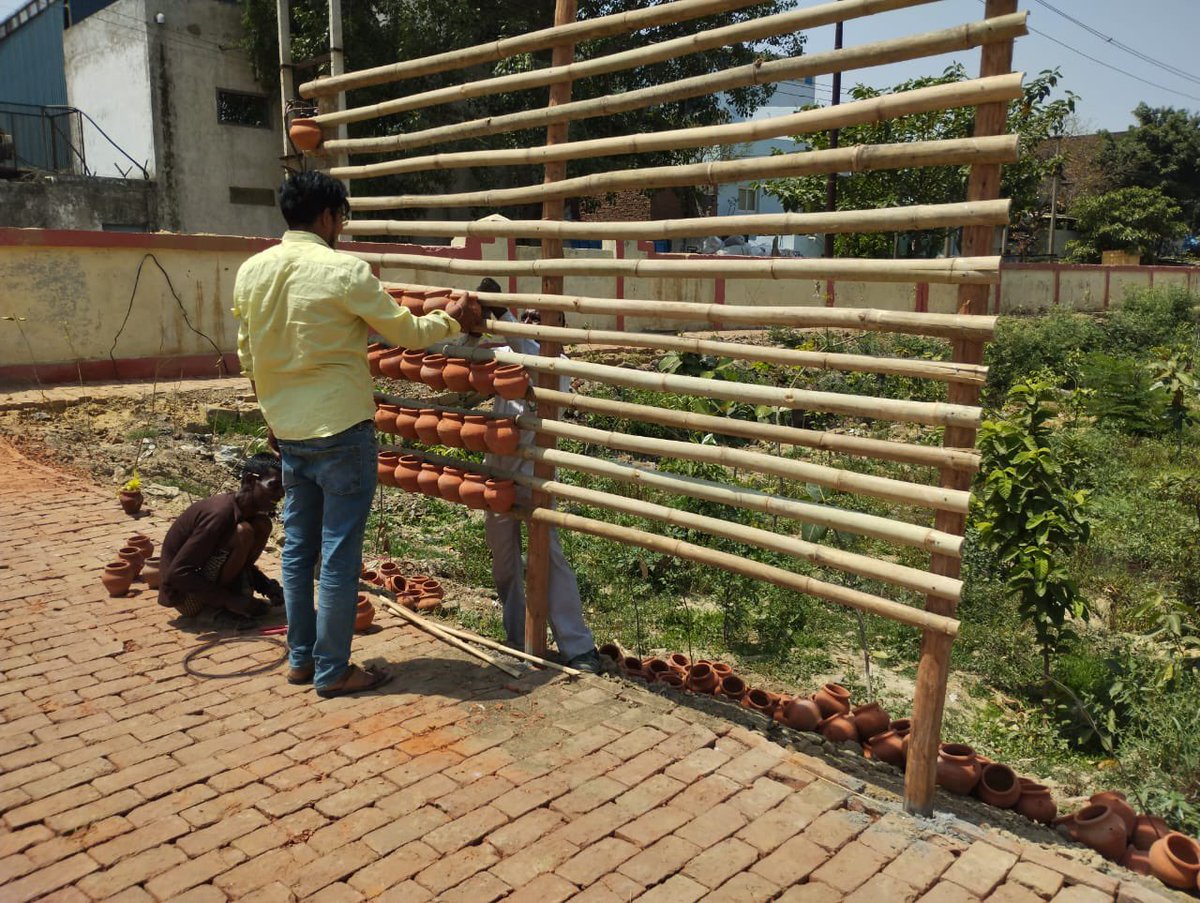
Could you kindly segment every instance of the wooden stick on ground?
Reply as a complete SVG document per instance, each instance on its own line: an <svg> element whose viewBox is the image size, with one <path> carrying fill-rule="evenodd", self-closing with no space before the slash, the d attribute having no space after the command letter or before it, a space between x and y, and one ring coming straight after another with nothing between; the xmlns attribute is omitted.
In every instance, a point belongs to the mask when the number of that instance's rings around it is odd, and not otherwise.
<svg viewBox="0 0 1200 903"><path fill-rule="evenodd" d="M515 678L522 677L521 672L500 662L481 650L471 646L442 628L411 612L388 599L382 598L380 603L392 613L400 616L415 626L454 647L491 665Z"/></svg>
<svg viewBox="0 0 1200 903"><path fill-rule="evenodd" d="M495 649L505 654L531 663L540 668L547 668L557 670L571 676L579 676L585 673L577 669L551 661L523 651L514 649L504 644L498 642L449 625L438 625L441 629L454 636Z"/></svg>

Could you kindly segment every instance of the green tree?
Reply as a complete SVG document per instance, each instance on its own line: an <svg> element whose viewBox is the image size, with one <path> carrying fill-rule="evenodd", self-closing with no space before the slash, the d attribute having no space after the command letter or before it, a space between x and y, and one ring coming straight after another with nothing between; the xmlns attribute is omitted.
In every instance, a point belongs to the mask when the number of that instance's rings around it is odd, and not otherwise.
<svg viewBox="0 0 1200 903"><path fill-rule="evenodd" d="M1137 124L1122 134L1103 133L1104 141L1099 158L1101 164L1110 175L1113 186L1159 189L1182 209L1182 218L1192 233L1200 231L1200 114L1169 107L1153 108L1142 102L1133 112Z"/></svg>
<svg viewBox="0 0 1200 903"><path fill-rule="evenodd" d="M1003 168L1001 193L1013 200L1013 220L1034 216L1042 210L1039 190L1044 178L1061 162L1060 157L1040 157L1032 151L1052 135L1060 134L1073 110L1077 96L1068 91L1052 100L1062 74L1057 69L1044 71L1026 85L1023 98L1009 105L1008 130L1021 134L1021 160ZM878 207L957 202L965 198L969 166L945 166L856 173L838 180L838 209L869 209ZM841 129L838 143L842 146L969 138L974 130L975 108L966 107L915 115ZM766 192L778 198L786 210L811 212L825 209L825 176L770 180L763 183ZM956 63L939 75L909 80L885 91L858 84L849 91L851 100L861 100L933 86L967 81L966 68ZM837 235L836 252L838 256L893 257L894 234ZM932 256L942 249L946 232L932 229L911 237L910 245L900 256ZM797 137L814 150L829 148L828 132Z"/></svg>
<svg viewBox="0 0 1200 903"><path fill-rule="evenodd" d="M1072 208L1080 238L1067 243L1064 256L1070 261L1099 263L1102 251L1117 250L1135 252L1152 262L1162 255L1170 244L1188 233L1181 208L1159 188L1126 187L1097 196L1082 197Z"/></svg>

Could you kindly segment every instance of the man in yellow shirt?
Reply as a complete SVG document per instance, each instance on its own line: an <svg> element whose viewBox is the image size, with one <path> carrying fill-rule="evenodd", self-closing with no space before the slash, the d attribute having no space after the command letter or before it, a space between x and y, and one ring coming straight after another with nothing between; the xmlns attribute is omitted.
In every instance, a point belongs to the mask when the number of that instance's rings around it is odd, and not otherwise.
<svg viewBox="0 0 1200 903"><path fill-rule="evenodd" d="M444 311L416 318L388 296L366 262L333 249L350 208L343 185L322 172L293 174L280 189L280 208L289 227L280 244L248 259L236 274L234 315L239 319L238 352L244 375L250 379L282 461L284 489L282 576L288 620L289 683L312 682L321 696L339 696L374 689L391 678L387 671L363 669L349 662L364 533L376 483L373 387L365 356L369 330L400 347L419 348L477 328L482 317L476 300L454 302ZM314 608L313 576L320 562L319 598Z"/></svg>

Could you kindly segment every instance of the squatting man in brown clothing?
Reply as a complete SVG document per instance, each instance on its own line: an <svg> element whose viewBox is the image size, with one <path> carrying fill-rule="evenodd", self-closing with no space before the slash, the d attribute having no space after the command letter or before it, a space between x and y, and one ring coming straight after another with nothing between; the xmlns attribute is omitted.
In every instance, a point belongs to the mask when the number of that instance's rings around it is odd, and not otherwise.
<svg viewBox="0 0 1200 903"><path fill-rule="evenodd" d="M194 503L177 518L169 530L160 549L161 566L160 605L175 607L184 616L196 616L206 609L225 610L244 617L253 617L268 610L269 605L254 598L255 591L265 596L271 606L283 605L282 585L266 576L256 565L271 534L273 511L284 495L280 461L271 454L263 453L251 457L242 466L240 488L235 492L224 492Z"/></svg>

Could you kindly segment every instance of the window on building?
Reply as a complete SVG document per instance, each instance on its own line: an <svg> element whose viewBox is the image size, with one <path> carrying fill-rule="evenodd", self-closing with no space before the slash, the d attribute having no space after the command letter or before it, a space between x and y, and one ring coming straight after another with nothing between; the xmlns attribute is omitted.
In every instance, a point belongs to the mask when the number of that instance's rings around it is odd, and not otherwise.
<svg viewBox="0 0 1200 903"><path fill-rule="evenodd" d="M756 212L758 209L758 193L757 189L751 188L739 188L737 198L737 210L745 212Z"/></svg>
<svg viewBox="0 0 1200 903"><path fill-rule="evenodd" d="M217 89L217 114L219 123L261 128L272 128L269 114L270 108L267 96L263 95Z"/></svg>

